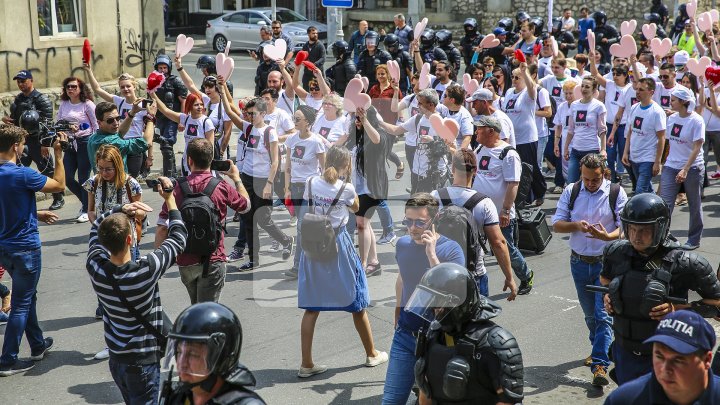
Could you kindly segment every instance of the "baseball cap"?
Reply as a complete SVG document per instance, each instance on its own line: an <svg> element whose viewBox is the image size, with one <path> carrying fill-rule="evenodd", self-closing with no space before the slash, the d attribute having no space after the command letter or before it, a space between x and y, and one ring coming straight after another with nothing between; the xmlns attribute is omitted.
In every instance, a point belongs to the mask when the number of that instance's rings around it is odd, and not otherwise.
<svg viewBox="0 0 720 405"><path fill-rule="evenodd" d="M473 124L478 127L488 127L493 129L498 133L502 131L502 127L499 120L493 117L489 116L482 116L474 120Z"/></svg>
<svg viewBox="0 0 720 405"><path fill-rule="evenodd" d="M496 36L509 34L507 33L509 32L505 30L501 27L497 27L493 30L493 34Z"/></svg>
<svg viewBox="0 0 720 405"><path fill-rule="evenodd" d="M658 342L667 346L675 352L685 355L691 354L699 350L710 351L714 348L716 341L715 331L707 321L700 315L695 312L686 310L680 310L670 313L661 320L653 336L644 341L644 343Z"/></svg>
<svg viewBox="0 0 720 405"><path fill-rule="evenodd" d="M21 70L13 77L13 80L21 79L19 80L33 79L33 77L30 71L28 70Z"/></svg>
<svg viewBox="0 0 720 405"><path fill-rule="evenodd" d="M482 101L493 101L493 94L490 90L483 88L479 89L477 89L470 97L466 98L465 102Z"/></svg>
<svg viewBox="0 0 720 405"><path fill-rule="evenodd" d="M675 65L677 70L678 65L682 65L682 66L686 65L689 59L689 55L687 51L682 50L674 54L673 62Z"/></svg>

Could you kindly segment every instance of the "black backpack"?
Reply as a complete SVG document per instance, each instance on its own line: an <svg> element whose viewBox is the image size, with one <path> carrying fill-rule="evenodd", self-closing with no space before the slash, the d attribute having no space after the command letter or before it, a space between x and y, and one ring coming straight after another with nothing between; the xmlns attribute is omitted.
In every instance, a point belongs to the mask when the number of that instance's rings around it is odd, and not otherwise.
<svg viewBox="0 0 720 405"><path fill-rule="evenodd" d="M317 261L326 261L335 259L338 253L338 249L335 231L328 215L339 200L347 184L343 184L328 209L323 211L323 214L315 214L314 205L315 207L312 191L312 183L315 178L311 178L308 182L308 187L309 209L302 219L300 231L302 235L301 242L301 246L305 255L312 260Z"/></svg>
<svg viewBox="0 0 720 405"><path fill-rule="evenodd" d="M557 103L553 96L549 96L550 102L551 112L551 116L546 118L545 118L547 126L551 129L555 127L554 120L557 110ZM536 97L536 104L540 109L539 101L539 97ZM539 91L539 87L538 87L538 93Z"/></svg>
<svg viewBox="0 0 720 405"><path fill-rule="evenodd" d="M446 188L437 189L442 208L440 209L434 222L438 233L457 242L463 250L466 260L466 268L473 274L476 270L478 262L482 259L483 251L488 252L484 242L484 234L478 228L473 215L473 210L475 206L487 197L477 192L472 196L461 206L454 205Z"/></svg>
<svg viewBox="0 0 720 405"><path fill-rule="evenodd" d="M530 194L533 174L533 168L530 164L521 161L521 177L519 183L518 189L514 203L518 205L524 204ZM503 149L499 157L500 160L504 160L510 150L517 150L513 147L509 145ZM477 155L483 146L481 144L475 151Z"/></svg>
<svg viewBox="0 0 720 405"><path fill-rule="evenodd" d="M202 192L196 193L191 190L186 177L180 177L178 181L183 197L183 201L180 207L181 216L188 232L186 247L182 253L199 255L203 264L203 277L207 276L209 265L209 258L222 242L222 225L220 221L220 213L210 197L222 180L216 177L212 177Z"/></svg>
<svg viewBox="0 0 720 405"><path fill-rule="evenodd" d="M611 183L610 187L609 202L610 209L612 213L614 222L617 220L617 215L615 211L619 194L621 187L618 183ZM579 194L581 187L582 180L581 180L574 183L571 192L570 199L568 203L568 211L572 211L575 202Z"/></svg>

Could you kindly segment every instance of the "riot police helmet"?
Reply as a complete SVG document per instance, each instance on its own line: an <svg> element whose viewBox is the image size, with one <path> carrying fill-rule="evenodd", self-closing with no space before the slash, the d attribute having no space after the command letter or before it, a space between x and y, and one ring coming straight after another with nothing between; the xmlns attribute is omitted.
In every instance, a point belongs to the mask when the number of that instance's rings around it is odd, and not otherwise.
<svg viewBox="0 0 720 405"><path fill-rule="evenodd" d="M196 67L199 69L203 69L203 68L207 70L207 74L216 74L216 61L214 56L207 55L203 55L197 60Z"/></svg>
<svg viewBox="0 0 720 405"><path fill-rule="evenodd" d="M512 32L514 25L513 20L510 18L507 17L500 19L497 24L497 26L502 28L506 30L504 31Z"/></svg>
<svg viewBox="0 0 720 405"><path fill-rule="evenodd" d="M399 49L401 45L400 44L399 38L397 35L390 33L392 34L387 34L383 42L387 51L391 52L395 52Z"/></svg>
<svg viewBox="0 0 720 405"><path fill-rule="evenodd" d="M167 65L168 69L167 75L168 74L169 75L172 70L172 61L169 56L162 54L161 54L156 57L154 67L155 70L158 70L158 66L159 64L163 64Z"/></svg>
<svg viewBox="0 0 720 405"><path fill-rule="evenodd" d="M25 110L21 115L19 121L20 127L27 131L29 135L37 136L40 132L40 117L39 113L35 110Z"/></svg>
<svg viewBox="0 0 720 405"><path fill-rule="evenodd" d="M430 322L437 321L445 332L457 332L462 330L464 324L473 319L480 306L480 297L476 283L474 279L465 267L455 263L442 263L428 270L424 275L405 306L405 311L413 313Z"/></svg>
<svg viewBox="0 0 720 405"><path fill-rule="evenodd" d="M630 225L653 225L653 230L652 243L646 248L651 250L656 248L665 241L669 233L670 225L670 213L668 208L662 198L653 193L642 193L634 196L628 200L621 213L620 217L623 227L623 231L630 242L633 243L633 236L630 232Z"/></svg>
<svg viewBox="0 0 720 405"><path fill-rule="evenodd" d="M592 14L592 18L594 19L597 26L604 26L607 20L607 16L605 12L603 11L597 11Z"/></svg>
<svg viewBox="0 0 720 405"><path fill-rule="evenodd" d="M442 30L437 31L436 36L438 47L439 45L442 49L443 48L450 46L452 42L452 33L450 30L446 29L440 29Z"/></svg>
<svg viewBox="0 0 720 405"><path fill-rule="evenodd" d="M365 46L373 45L376 46L378 45L379 34L375 31L367 31L364 41L365 41Z"/></svg>
<svg viewBox="0 0 720 405"><path fill-rule="evenodd" d="M176 369L182 380L183 376L189 379L207 378L211 375L224 378L234 370L238 364L242 343L242 328L238 317L232 310L221 304L213 302L201 302L193 305L184 310L178 317L171 331L168 335L168 342L165 357L165 369L169 367L174 360Z"/></svg>
<svg viewBox="0 0 720 405"><path fill-rule="evenodd" d="M644 20L649 23L654 23L658 25L662 25L662 20L659 14L654 12L652 13L645 13L644 16Z"/></svg>
<svg viewBox="0 0 720 405"><path fill-rule="evenodd" d="M681 17L687 17L688 15L686 8L686 3L684 3L680 5L679 4L678 11Z"/></svg>
<svg viewBox="0 0 720 405"><path fill-rule="evenodd" d="M534 34L535 36L539 36L543 32L545 23L543 19L539 17L533 17L530 21L535 27Z"/></svg>
<svg viewBox="0 0 720 405"><path fill-rule="evenodd" d="M436 38L436 34L434 30L427 28L423 31L423 32L420 37L420 43L422 48L427 49L432 48L435 44Z"/></svg>
<svg viewBox="0 0 720 405"><path fill-rule="evenodd" d="M345 56L349 53L350 48L348 43L347 42L342 40L339 40L334 42L332 46L332 52L335 59L339 59Z"/></svg>
<svg viewBox="0 0 720 405"><path fill-rule="evenodd" d="M467 18L464 22L463 26L466 34L476 33L478 28L478 24L476 19L474 18Z"/></svg>
<svg viewBox="0 0 720 405"><path fill-rule="evenodd" d="M519 24L525 21L526 21L530 20L530 16L527 12L523 11L519 11L516 15L516 20L518 23Z"/></svg>

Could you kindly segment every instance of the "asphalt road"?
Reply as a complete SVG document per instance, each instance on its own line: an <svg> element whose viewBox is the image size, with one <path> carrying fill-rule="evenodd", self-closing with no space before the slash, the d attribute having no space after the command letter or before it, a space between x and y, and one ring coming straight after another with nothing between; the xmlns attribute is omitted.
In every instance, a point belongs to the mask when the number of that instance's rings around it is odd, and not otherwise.
<svg viewBox="0 0 720 405"><path fill-rule="evenodd" d="M295 377L300 363L299 327L302 311L296 307L296 281L287 281L281 273L292 265L266 250L271 242L264 232L261 236L263 266L250 273L236 273L231 265L220 302L234 309L242 321L244 337L241 359L254 373L260 393L269 404L377 404L381 403L386 364L372 369L364 367L364 352L348 313L322 313L317 324L314 343L314 362L331 367L327 373L308 379ZM60 212L62 220L53 226L42 225L40 232L43 245L43 268L38 293L38 315L45 334L55 339L55 346L48 356L27 373L0 379L0 390L3 404L51 403L56 404L84 403L107 404L121 403L122 399L112 380L106 361L92 360L93 355L104 347L101 322L94 319L96 301L85 268L89 224L74 224L80 203L71 195ZM598 389L590 385L591 375L581 362L590 352L586 329L569 270L569 252L565 236L555 235L543 255L528 254L528 261L536 276L533 292L509 304L501 291L502 277L496 264L490 258L489 267L491 297L502 305L504 312L495 320L513 333L518 339L524 358L526 404L598 404L613 387ZM377 247L385 273L368 279L372 302L369 313L377 349L389 351L393 333L394 287L397 271L392 244ZM705 237L699 250L714 264L720 260L719 203L718 187L714 183L708 190L705 201ZM173 319L190 303L179 277L177 267L172 267L160 282L163 305ZM247 57L234 55L237 65L233 78L236 97L252 93L255 63ZM391 210L397 225L402 218L403 198L410 179L407 174L402 180L391 180ZM687 206L676 210L671 231L684 241L688 221ZM149 219L154 224L161 202L157 194L145 190L143 199L155 208ZM275 211L273 215L280 227L293 235L286 211ZM184 64L196 80L201 76L193 66L198 53L185 57ZM557 196L549 195L543 207L548 216L554 212ZM225 245L231 247L237 234L237 223L231 223ZM155 225L143 239L142 250L151 249ZM29 349L23 338L21 357L29 357ZM394 149L404 159L403 148L398 143ZM11 279L7 276L1 281L10 287Z"/></svg>

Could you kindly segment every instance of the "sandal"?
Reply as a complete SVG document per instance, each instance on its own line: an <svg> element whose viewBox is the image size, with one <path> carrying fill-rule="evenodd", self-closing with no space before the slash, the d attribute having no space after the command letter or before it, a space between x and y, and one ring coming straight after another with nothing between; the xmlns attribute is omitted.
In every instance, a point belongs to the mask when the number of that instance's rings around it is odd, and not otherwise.
<svg viewBox="0 0 720 405"><path fill-rule="evenodd" d="M396 171L395 178L395 179L399 179L398 180L402 178L404 174L404 165L400 166L398 166Z"/></svg>
<svg viewBox="0 0 720 405"><path fill-rule="evenodd" d="M677 195L675 205L678 206L684 206L688 204L688 202L687 197L683 194L679 194Z"/></svg>
<svg viewBox="0 0 720 405"><path fill-rule="evenodd" d="M380 262L373 264L368 264L365 270L366 277L378 276L382 274L382 268Z"/></svg>

